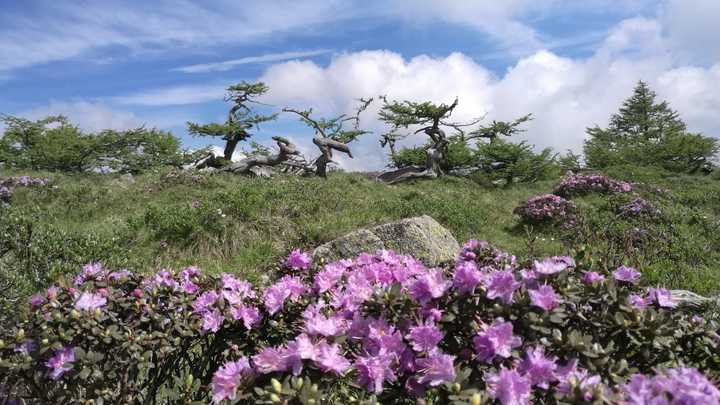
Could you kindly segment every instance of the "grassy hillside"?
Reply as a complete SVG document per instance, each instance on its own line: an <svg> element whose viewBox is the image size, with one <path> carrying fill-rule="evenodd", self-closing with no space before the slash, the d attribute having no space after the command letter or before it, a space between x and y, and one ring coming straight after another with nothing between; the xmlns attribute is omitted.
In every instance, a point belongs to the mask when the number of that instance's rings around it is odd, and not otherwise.
<svg viewBox="0 0 720 405"><path fill-rule="evenodd" d="M355 229L411 216L428 214L450 229L460 242L470 238L485 239L521 257L566 253L570 249L583 247L610 266L623 262L637 266L653 283L705 293L720 291L720 181L708 177L670 176L651 171L639 172L618 169L613 175L638 182L637 192L660 209L663 215L650 221L630 221L619 217L614 210L620 197L596 195L575 199L584 219L577 230L523 228L511 212L519 203L535 195L550 192L559 179L503 189L487 187L469 179L450 178L393 186L383 185L362 174L333 173L327 180L312 178L253 179L231 175L205 175L163 171L135 177L112 175L61 175L53 173L21 173L52 178L53 188L16 189L11 206L0 209L0 269L28 291L64 273L75 273L81 264L99 260L114 268L125 267L137 271L194 264L209 272L234 272L253 279L293 248L310 248ZM639 230L648 235L640 245L627 245L628 234Z"/></svg>

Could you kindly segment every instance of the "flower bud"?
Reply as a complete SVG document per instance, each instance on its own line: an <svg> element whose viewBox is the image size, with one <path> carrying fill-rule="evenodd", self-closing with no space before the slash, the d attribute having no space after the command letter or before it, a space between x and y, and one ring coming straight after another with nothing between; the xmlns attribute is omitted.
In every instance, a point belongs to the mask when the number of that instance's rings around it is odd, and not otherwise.
<svg viewBox="0 0 720 405"><path fill-rule="evenodd" d="M317 394L319 390L318 385L316 384L312 384L310 390L312 394Z"/></svg>
<svg viewBox="0 0 720 405"><path fill-rule="evenodd" d="M458 383L454 383L451 388L454 393L459 393L461 390L461 385Z"/></svg>
<svg viewBox="0 0 720 405"><path fill-rule="evenodd" d="M45 346L49 344L49 340L46 338L45 338L41 340L41 344Z"/></svg>
<svg viewBox="0 0 720 405"><path fill-rule="evenodd" d="M270 396L270 401L275 404L277 404L281 403L281 399L280 398L277 394L273 393Z"/></svg>
<svg viewBox="0 0 720 405"><path fill-rule="evenodd" d="M0 349L1 349L5 348L5 344L4 340L0 339Z"/></svg>
<svg viewBox="0 0 720 405"><path fill-rule="evenodd" d="M282 393L282 385L277 379L273 378L272 380L271 378L271 384L274 391L279 394Z"/></svg>
<svg viewBox="0 0 720 405"><path fill-rule="evenodd" d="M75 319L79 319L80 315L80 314L77 310L73 309L70 313L71 318Z"/></svg>
<svg viewBox="0 0 720 405"><path fill-rule="evenodd" d="M292 380L292 384L294 389L298 390L302 389L304 381L304 380L300 378Z"/></svg>
<svg viewBox="0 0 720 405"><path fill-rule="evenodd" d="M470 405L480 405L481 403L481 397L479 393L475 393L471 398Z"/></svg>
<svg viewBox="0 0 720 405"><path fill-rule="evenodd" d="M25 336L25 332L24 329L20 328L22 329L18 329L16 333L16 339L19 341L23 340Z"/></svg>

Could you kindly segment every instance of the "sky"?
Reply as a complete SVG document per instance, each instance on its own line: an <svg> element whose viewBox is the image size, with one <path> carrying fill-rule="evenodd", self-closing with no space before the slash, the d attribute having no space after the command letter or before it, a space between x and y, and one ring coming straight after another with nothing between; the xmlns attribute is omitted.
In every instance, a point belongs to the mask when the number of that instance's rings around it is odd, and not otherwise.
<svg viewBox="0 0 720 405"><path fill-rule="evenodd" d="M284 107L312 108L316 117L330 117L352 111L358 98L386 95L389 99L444 102L460 101L452 120L459 121L485 116L485 120L509 120L531 112L535 118L515 141L526 140L537 148L581 151L586 127L606 124L639 79L645 81L679 113L692 131L720 138L720 0L437 0L244 0L69 1L0 0L0 113L35 119L61 113L85 130L128 129L143 125L171 131L182 140L184 147L193 149L212 144L222 146L222 140L188 136L186 121L205 123L224 120L229 106L223 100L226 86L242 81L264 81L271 89L261 100L260 112L278 111ZM380 147L377 135L389 129L377 120L378 102L361 116L361 126L374 132L351 144L355 158L340 157L336 159L344 170L378 170L387 164L387 152ZM277 121L265 124L253 133L253 139L269 146L274 135L290 137L308 158L319 155L311 143L313 132L290 114L281 114ZM405 141L407 145L423 142L420 134Z"/></svg>

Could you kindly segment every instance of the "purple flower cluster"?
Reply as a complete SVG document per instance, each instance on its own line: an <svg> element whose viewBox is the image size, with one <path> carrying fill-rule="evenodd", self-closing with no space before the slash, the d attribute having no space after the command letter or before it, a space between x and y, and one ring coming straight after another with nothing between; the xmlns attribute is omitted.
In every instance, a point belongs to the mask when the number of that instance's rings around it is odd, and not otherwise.
<svg viewBox="0 0 720 405"><path fill-rule="evenodd" d="M649 376L638 374L633 375L630 380L623 388L627 405L658 404L720 404L720 390L709 381L703 374L692 368L677 368L665 370L654 376Z"/></svg>
<svg viewBox="0 0 720 405"><path fill-rule="evenodd" d="M630 183L615 180L603 175L596 174L590 175L585 175L579 174L569 176L564 179L553 189L553 194L567 198L571 198L575 196L593 193L628 193L632 191L632 187Z"/></svg>
<svg viewBox="0 0 720 405"><path fill-rule="evenodd" d="M202 317L202 330L216 332L220 329L227 318L233 321L242 321L246 329L252 329L261 319L260 310L252 303L258 296L247 281L237 279L229 274L221 274L221 287L219 291L213 290L205 291L197 296L192 305L194 313ZM199 275L199 270L193 267L188 267L181 272L182 286L178 282L176 288L182 288L186 294L196 294L198 290L197 285L191 280Z"/></svg>
<svg viewBox="0 0 720 405"><path fill-rule="evenodd" d="M292 251L286 260L285 265L289 268L293 270L306 270L311 266L312 262L310 255L298 249Z"/></svg>
<svg viewBox="0 0 720 405"><path fill-rule="evenodd" d="M46 186L50 184L50 180L46 178L40 178L25 176L16 176L12 177L0 177L0 202L10 203L15 188L22 187L27 187Z"/></svg>
<svg viewBox="0 0 720 405"><path fill-rule="evenodd" d="M514 210L514 213L519 216L524 221L532 223L561 223L569 226L574 223L576 207L573 202L554 194L543 194L529 199Z"/></svg>
<svg viewBox="0 0 720 405"><path fill-rule="evenodd" d="M55 287L33 297L30 304L37 310L56 306L58 297L72 297L75 311L113 311L111 299L118 291L141 302L166 292L192 305L191 323L200 336L242 324L249 335L265 332L276 322L284 324L283 341L259 339L274 344L225 351L228 360L214 372L211 385L213 402L236 401L252 384L271 377L280 379L285 373L298 376L306 370L336 378L354 378L358 385L378 395L390 387L421 397L426 390L455 382L457 366L461 371L470 361L483 370L489 396L503 404L527 404L536 395L550 395L588 402L598 399L599 392L626 396L628 403L712 403L719 393L694 369L669 370L654 377L636 376L622 389L609 390L600 377L579 366L583 359L568 358L546 342L522 333L526 319L518 319L508 306L526 305L523 310L544 316L593 311L591 306L575 306L572 296L578 288L593 291L605 282L607 276L595 271L578 272L572 257L554 256L519 265L515 258L481 241L468 241L451 269L430 268L409 256L383 250L313 268L296 250L285 261L286 267L304 272L283 276L262 291L256 291L250 283L225 273L209 285L195 266L176 272L163 270L124 290L113 284L133 275L125 271L110 273L98 264L87 264L76 280L78 286L66 290ZM630 267L621 266L612 273L607 283L617 282L618 291L636 291L627 298L638 309L653 305L668 311L677 305L666 289L650 288L644 296L637 293L641 273ZM72 370L76 363L74 347L63 347L47 354L51 357L44 363L52 380L58 380ZM460 313L451 307L477 301L502 312L476 311L462 326L451 319ZM27 339L13 345L15 352L35 353L39 339ZM90 289L96 281L106 283ZM467 327L463 333L456 333L457 328Z"/></svg>
<svg viewBox="0 0 720 405"><path fill-rule="evenodd" d="M621 216L631 218L644 216L651 217L660 213L660 211L654 207L651 203L639 197L638 197L627 203L622 205L618 207L618 212Z"/></svg>

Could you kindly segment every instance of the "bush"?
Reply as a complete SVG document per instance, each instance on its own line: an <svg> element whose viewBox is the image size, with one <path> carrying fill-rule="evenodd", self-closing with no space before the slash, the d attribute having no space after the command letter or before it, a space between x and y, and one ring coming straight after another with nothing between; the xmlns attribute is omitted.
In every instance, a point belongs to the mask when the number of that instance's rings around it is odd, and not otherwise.
<svg viewBox="0 0 720 405"><path fill-rule="evenodd" d="M4 135L0 140L0 164L9 169L26 169L71 172L98 171L111 170L127 173L138 173L155 167L167 165L179 166L183 161L179 140L169 133L161 130L140 128L124 131L107 130L97 133L85 133L61 116L55 116L36 121L7 116L1 116L0 120L7 126Z"/></svg>
<svg viewBox="0 0 720 405"><path fill-rule="evenodd" d="M551 149L547 148L536 154L530 145L524 142L516 143L505 142L501 138L490 143L479 144L475 153L477 166L493 180L505 180L507 184L519 182L533 182L550 178L558 172Z"/></svg>
<svg viewBox="0 0 720 405"><path fill-rule="evenodd" d="M704 404L720 400L720 393L696 368L715 378L720 370L718 353L710 349L719 343L717 320L683 312L666 289L641 288L640 273L628 266L605 272L582 254L524 262L483 242L468 241L452 269L428 269L415 259L384 251L313 268L308 255L295 250L281 267L281 277L261 292L227 274L217 278L202 277L194 267L144 278L123 271L111 273L98 265L87 265L72 285L60 284L32 298L29 317L3 332L0 344L0 386L13 388L12 397L37 398L47 402L186 402L208 400L241 403L414 403L417 397L433 403L479 403L492 398L502 403L593 402L615 403L639 395L656 398L691 396Z"/></svg>
<svg viewBox="0 0 720 405"><path fill-rule="evenodd" d="M566 198L571 198L577 196L593 193L628 193L632 191L632 187L630 183L618 181L612 179L606 176L598 174L592 175L572 175L565 178L553 189L553 194Z"/></svg>
<svg viewBox="0 0 720 405"><path fill-rule="evenodd" d="M558 225L565 227L572 227L576 219L576 207L574 203L556 195L550 194L545 194L531 198L516 208L513 212L520 217L521 221L525 223L537 225L549 224Z"/></svg>

